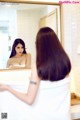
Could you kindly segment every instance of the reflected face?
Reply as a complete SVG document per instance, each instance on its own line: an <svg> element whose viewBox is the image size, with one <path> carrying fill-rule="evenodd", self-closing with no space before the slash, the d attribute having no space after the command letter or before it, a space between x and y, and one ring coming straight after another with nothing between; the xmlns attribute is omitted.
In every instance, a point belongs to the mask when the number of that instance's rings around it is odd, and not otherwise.
<svg viewBox="0 0 80 120"><path fill-rule="evenodd" d="M22 55L24 50L23 45L19 43L15 48L16 54L17 55L21 56Z"/></svg>

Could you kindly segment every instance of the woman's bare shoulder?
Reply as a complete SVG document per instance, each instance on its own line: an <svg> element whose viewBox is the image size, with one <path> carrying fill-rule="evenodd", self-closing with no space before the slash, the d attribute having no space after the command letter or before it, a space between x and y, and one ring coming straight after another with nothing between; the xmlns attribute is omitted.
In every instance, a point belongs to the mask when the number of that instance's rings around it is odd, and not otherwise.
<svg viewBox="0 0 80 120"><path fill-rule="evenodd" d="M40 80L39 76L38 76L36 64L34 64L32 65L31 74L31 79L34 80L35 79L36 80Z"/></svg>
<svg viewBox="0 0 80 120"><path fill-rule="evenodd" d="M29 53L27 53L22 56L26 57L24 58L31 59L31 54Z"/></svg>
<svg viewBox="0 0 80 120"><path fill-rule="evenodd" d="M26 54L23 55L25 56L31 56L31 54L30 53L26 53Z"/></svg>
<svg viewBox="0 0 80 120"><path fill-rule="evenodd" d="M9 62L14 60L14 57L12 57L8 59L8 63Z"/></svg>

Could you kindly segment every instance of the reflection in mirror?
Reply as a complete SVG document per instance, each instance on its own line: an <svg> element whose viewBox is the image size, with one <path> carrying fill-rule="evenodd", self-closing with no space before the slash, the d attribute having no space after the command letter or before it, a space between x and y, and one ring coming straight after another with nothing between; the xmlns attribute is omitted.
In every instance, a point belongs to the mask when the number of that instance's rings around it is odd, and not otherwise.
<svg viewBox="0 0 80 120"><path fill-rule="evenodd" d="M44 26L48 26L52 27L57 34L60 40L60 6L58 5L49 5L31 4L13 3L8 3L0 2L0 69L6 69L7 60L8 60L10 55L13 43L16 38L20 38L23 39L26 45L26 51L31 54L31 66L34 63L35 59L36 52L35 51L35 40L36 34L39 28Z"/></svg>

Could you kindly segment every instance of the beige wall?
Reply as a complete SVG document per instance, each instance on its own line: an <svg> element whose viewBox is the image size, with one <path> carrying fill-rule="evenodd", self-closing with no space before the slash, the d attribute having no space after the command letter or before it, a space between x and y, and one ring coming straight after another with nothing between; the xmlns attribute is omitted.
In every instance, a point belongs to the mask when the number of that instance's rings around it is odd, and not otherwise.
<svg viewBox="0 0 80 120"><path fill-rule="evenodd" d="M64 4L62 10L63 8L63 23L62 25L64 29L63 33L63 37L64 47L66 51L70 57L72 65L72 74L71 74L73 81L72 79L72 84L73 86L74 83L75 87L72 86L72 92L73 91L78 93L79 95L80 91L80 85L79 87L80 83L80 55L77 54L77 49L80 44L80 32L79 34L80 30L80 14L79 9L80 11L80 5L78 4Z"/></svg>
<svg viewBox="0 0 80 120"><path fill-rule="evenodd" d="M27 50L27 52L31 53L31 57L32 59L31 63L33 64L35 60L36 51L35 50L35 40L37 32L39 28L39 23L41 18L42 18L48 14L49 14L56 8L57 8L58 12L57 10L58 14L58 31L59 29L58 34L60 38L60 36L59 31L60 33L59 16L60 18L59 13L59 6L55 6L55 7L53 6L49 6L47 5L45 9L45 7L42 9L37 9L19 10L17 12L17 37L21 38L25 41Z"/></svg>
<svg viewBox="0 0 80 120"><path fill-rule="evenodd" d="M23 39L26 45L26 49L27 47L26 51L30 53L31 53L31 60L32 58L31 62L32 64L31 65L34 63L35 59L36 52L35 49L35 40L37 32L39 28L39 24L40 18L47 14L47 9L40 10L42 9L39 10L37 9L38 10L33 9L31 10L18 10L17 13L17 37L19 37Z"/></svg>

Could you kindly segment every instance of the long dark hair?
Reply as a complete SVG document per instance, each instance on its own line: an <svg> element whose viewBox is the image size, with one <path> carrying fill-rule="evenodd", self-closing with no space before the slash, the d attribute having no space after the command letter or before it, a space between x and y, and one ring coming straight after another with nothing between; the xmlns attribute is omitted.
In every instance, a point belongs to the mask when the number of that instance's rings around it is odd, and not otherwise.
<svg viewBox="0 0 80 120"><path fill-rule="evenodd" d="M57 81L65 78L66 75L68 75L71 69L71 64L68 56L64 50L57 36L54 31L51 28L47 27L43 27L45 28L41 28L38 32L36 38L36 62L38 75L40 78L44 80Z"/></svg>
<svg viewBox="0 0 80 120"><path fill-rule="evenodd" d="M16 55L15 47L16 47L19 43L22 44L23 48L24 49L23 54L26 54L25 45L24 41L22 39L19 38L15 39L15 40L13 44L11 53L9 58L10 58Z"/></svg>

